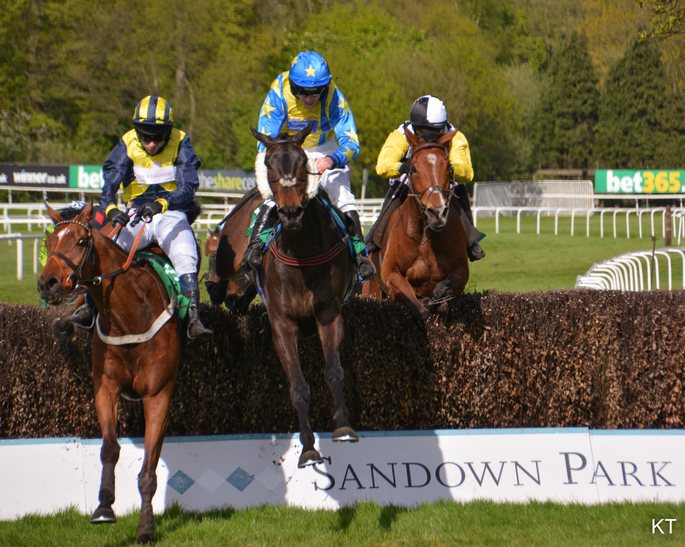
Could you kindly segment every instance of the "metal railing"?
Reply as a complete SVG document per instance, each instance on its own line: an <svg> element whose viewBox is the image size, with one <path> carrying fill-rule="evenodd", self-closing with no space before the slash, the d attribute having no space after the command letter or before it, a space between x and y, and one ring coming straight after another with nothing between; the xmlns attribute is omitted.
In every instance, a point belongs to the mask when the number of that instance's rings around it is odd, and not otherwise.
<svg viewBox="0 0 685 547"><path fill-rule="evenodd" d="M618 256L599 264L594 264L586 274L577 277L575 288L580 288L604 290L639 291L661 290L661 280L665 275L666 285L666 290L685 290L685 248L668 248L654 251L643 251L628 253ZM679 257L682 277L679 287L674 285L674 260Z"/></svg>
<svg viewBox="0 0 685 547"><path fill-rule="evenodd" d="M38 271L39 257L39 248L44 235L32 234L27 235L17 234L0 234L0 241L16 242L16 270L17 280L23 280L24 250L23 241L32 240L33 242L33 273L37 275Z"/></svg>
<svg viewBox="0 0 685 547"><path fill-rule="evenodd" d="M638 220L637 237L641 239L644 235L643 226L643 216L649 218L649 236L653 237L659 235L664 236L667 230L667 211L666 207L648 208L577 208L517 207L502 207L473 207L474 224L478 225L478 215L482 212L494 212L495 224L495 232L499 235L501 226L501 216L516 216L516 233L521 234L521 216L526 215L536 215L536 234L541 235L541 220L543 216L554 217L554 236L559 235L559 221L561 217L570 218L570 235L575 237L577 228L577 218L584 218L585 236L590 238L591 232L591 218L599 214L599 234L601 238L605 238L605 216L611 217L611 226L614 240L619 236L619 218L624 216L625 224L625 237L630 240L631 234L631 215ZM671 213L671 232L680 243L681 238L685 236L685 208L672 208ZM657 234L657 226L660 226L661 234ZM659 217L658 224L654 217Z"/></svg>

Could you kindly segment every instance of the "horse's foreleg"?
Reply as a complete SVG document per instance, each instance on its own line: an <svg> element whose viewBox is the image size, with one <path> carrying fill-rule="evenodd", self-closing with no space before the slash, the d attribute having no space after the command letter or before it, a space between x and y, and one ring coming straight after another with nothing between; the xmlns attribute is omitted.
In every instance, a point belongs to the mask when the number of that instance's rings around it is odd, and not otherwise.
<svg viewBox="0 0 685 547"><path fill-rule="evenodd" d="M119 392L105 380L94 378L95 386L95 405L99 423L102 432L103 442L100 453L102 468L101 480L98 498L99 504L92 516L91 522L95 524L102 523L115 523L116 519L112 506L115 500L115 467L119 459L120 449L116 435L116 425Z"/></svg>
<svg viewBox="0 0 685 547"><path fill-rule="evenodd" d="M156 470L161 453L166 428L168 420L170 399L175 382L169 382L163 391L153 397L144 398L143 402L145 418L145 433L144 442L145 454L143 464L138 477L138 487L142 502L140 519L138 528L137 541L141 543L148 543L153 541L155 532L152 502L157 486Z"/></svg>
<svg viewBox="0 0 685 547"><path fill-rule="evenodd" d="M334 428L332 441L358 441L358 436L350 425L348 412L344 397L344 372L341 365L339 349L344 335L344 328L342 315L338 314L334 320L326 323L317 322L319 336L322 344L325 361L324 377L333 395L334 403L334 412L333 416Z"/></svg>
<svg viewBox="0 0 685 547"><path fill-rule="evenodd" d="M321 455L314 447L314 436L309 420L310 388L302 372L298 354L297 329L294 323L281 319L274 319L272 323L272 337L275 351L283 366L289 381L291 403L298 415L300 431L300 441L303 448L297 467L304 467L312 464L324 462Z"/></svg>
<svg viewBox="0 0 685 547"><path fill-rule="evenodd" d="M386 285L390 299L398 300L409 306L413 310L423 319L427 317L429 312L425 305L417 299L414 289L404 276L397 272L392 272L387 276Z"/></svg>

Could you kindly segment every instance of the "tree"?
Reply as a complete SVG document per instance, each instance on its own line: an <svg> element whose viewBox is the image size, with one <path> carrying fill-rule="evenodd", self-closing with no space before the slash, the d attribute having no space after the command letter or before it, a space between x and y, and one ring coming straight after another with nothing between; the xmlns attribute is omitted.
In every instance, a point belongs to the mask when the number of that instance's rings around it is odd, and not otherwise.
<svg viewBox="0 0 685 547"><path fill-rule="evenodd" d="M671 124L674 117L673 98L666 85L666 77L657 47L653 40L635 40L622 59L610 71L601 101L597 140L597 156L600 167L615 168L647 168L672 167L661 162L683 161L664 157L664 150L671 149L673 140L677 137ZM681 120L676 125L683 126Z"/></svg>
<svg viewBox="0 0 685 547"><path fill-rule="evenodd" d="M536 155L541 166L547 168L586 168L591 164L598 113L600 96L597 77L589 57L586 37L574 32L568 42L557 55L553 56L548 73L547 83L538 115L537 132L537 150Z"/></svg>
<svg viewBox="0 0 685 547"><path fill-rule="evenodd" d="M664 38L675 35L685 33L685 9L680 0L647 0L638 0L640 7L647 6L650 10L650 16L651 30L641 33L641 39L654 38Z"/></svg>

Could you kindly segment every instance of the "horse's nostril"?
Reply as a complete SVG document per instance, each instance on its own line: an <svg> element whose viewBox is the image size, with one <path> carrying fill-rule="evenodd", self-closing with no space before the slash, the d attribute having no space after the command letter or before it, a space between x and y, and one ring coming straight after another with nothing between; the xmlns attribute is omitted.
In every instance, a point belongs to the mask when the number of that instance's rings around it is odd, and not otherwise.
<svg viewBox="0 0 685 547"><path fill-rule="evenodd" d="M59 282L57 278L55 277L50 277L43 283L43 287L42 288L46 290L51 291L55 290L56 287L59 287Z"/></svg>

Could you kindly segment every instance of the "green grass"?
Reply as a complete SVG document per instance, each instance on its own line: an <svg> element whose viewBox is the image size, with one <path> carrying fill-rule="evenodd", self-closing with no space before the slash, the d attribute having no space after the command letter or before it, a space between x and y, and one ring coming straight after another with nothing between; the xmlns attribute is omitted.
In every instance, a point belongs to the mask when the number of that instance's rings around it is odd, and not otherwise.
<svg viewBox="0 0 685 547"><path fill-rule="evenodd" d="M652 241L648 236L638 240L637 219L633 216L631 220L631 239L626 239L625 220L619 222L617 238L613 239L613 231L609 218L605 218L605 237L600 239L599 218L592 217L590 238L585 236L585 221L576 219L576 236L570 237L570 218L561 218L559 224L559 235L554 236L554 218L542 218L541 235L536 235L535 217L522 217L522 234L517 234L515 217L500 218L500 234L495 234L495 220L486 218L479 220L479 228L489 235L480 243L488 255L484 259L470 265L470 279L467 292L480 292L488 290L519 292L574 288L577 275L583 275L594 264L627 252L652 250ZM16 244L1 241L0 248L0 301L16 304L35 304L38 300L36 290L37 277L32 272L32 242L24 242L24 278L21 282L16 280ZM645 216L643 223L644 234L649 233ZM657 248L663 248L663 241L656 241ZM204 231L198 231L198 236L204 238ZM203 263L203 272L207 266L206 259ZM208 299L203 289L203 300Z"/></svg>
<svg viewBox="0 0 685 547"><path fill-rule="evenodd" d="M471 503L437 502L410 509L393 506L382 507L372 503L363 503L333 511L311 511L280 506L271 506L241 510L225 509L200 513L184 512L175 507L156 517L158 545L297 545L318 546L341 545L502 545L528 546L533 545L604 546L682 545L685 541L683 526L685 504L612 504L596 506L567 505L547 503L507 504L480 501ZM122 516L115 525L90 525L88 517L71 510L47 517L29 516L14 522L0 522L0 545L59 545L134 545L138 514ZM651 528L652 518L676 518L671 535L652 535Z"/></svg>

